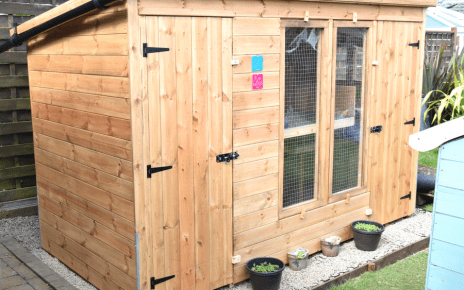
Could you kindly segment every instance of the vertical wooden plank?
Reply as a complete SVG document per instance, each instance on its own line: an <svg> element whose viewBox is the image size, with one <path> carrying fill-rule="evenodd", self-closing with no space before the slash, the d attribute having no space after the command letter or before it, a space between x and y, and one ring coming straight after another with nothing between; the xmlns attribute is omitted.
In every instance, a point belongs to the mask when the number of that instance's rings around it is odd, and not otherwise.
<svg viewBox="0 0 464 290"><path fill-rule="evenodd" d="M143 96L142 79L142 48L140 20L142 17L138 17L138 9L137 1L128 1L127 5L128 21L128 27L129 53L130 91L131 112L132 142L132 154L133 166L134 188L135 222L135 230L138 237L138 247L139 265L138 282L141 289L150 289L148 280L150 274L147 266L148 262L146 257L148 250L150 233L147 233L147 226L145 223L144 200L146 172L146 163L144 159L143 145L146 140L148 132L144 132L143 119L142 100Z"/></svg>
<svg viewBox="0 0 464 290"><path fill-rule="evenodd" d="M330 127L329 134L330 138L329 145L329 154L326 156L330 159L327 160L328 164L328 195L327 193L328 198L332 197L333 187L333 170L334 162L333 158L334 154L334 132L335 116L331 113L329 118L330 122ZM336 69L337 63L336 65L337 59L337 37L338 29L337 27L333 27L331 38L332 38L332 56L333 64L331 74L333 76L331 84L331 89L330 108L330 112L335 112L335 105L336 95L335 97L336 89Z"/></svg>
<svg viewBox="0 0 464 290"><path fill-rule="evenodd" d="M422 87L424 63L424 52L425 46L423 45L417 50L415 50L417 62L414 67L417 69L415 77L416 77L416 82L414 88L414 93L412 97L411 103L414 108L414 117L416 118L417 122L413 129L413 133L417 133L420 129L420 114ZM412 194L412 197L409 203L409 210L408 214L414 213L416 196L415 194L417 182L417 175L418 153L416 150L412 150L411 172L410 179L411 177L410 186L410 190ZM414 23L414 34L412 35L417 35L416 39L420 41L421 43L425 43L425 30L426 10L424 7L423 12L423 23Z"/></svg>
<svg viewBox="0 0 464 290"><path fill-rule="evenodd" d="M222 22L220 18L208 18L208 38L207 42L208 48L208 76L209 80L208 87L208 96L210 104L208 118L210 128L209 169L210 181L209 196L210 218L210 284L213 289L218 287L220 277L224 270L224 265L220 261L224 238L223 234L224 222L221 215L223 204L223 197L222 193L223 187L223 163L217 163L215 159L217 155L222 154L223 146L223 125L222 90L222 71L221 67L222 61L222 40L221 36L222 32Z"/></svg>
<svg viewBox="0 0 464 290"><path fill-rule="evenodd" d="M180 267L179 238L179 205L178 160L177 112L176 63L176 30L174 17L160 17L159 24L159 41L164 46L170 48L170 51L160 54L160 76L161 116L162 158L166 165L171 165L172 169L161 173L163 176L163 186L164 190L163 194L164 212L165 254L167 258L165 260L165 269L166 275L179 275ZM176 278L166 282L167 289L180 288L180 279Z"/></svg>
<svg viewBox="0 0 464 290"><path fill-rule="evenodd" d="M195 257L196 279L196 289L209 289L209 263L210 259L209 246L209 198L208 193L209 183L209 144L208 140L209 132L209 128L207 118L209 103L208 93L207 30L207 18L201 17L194 17L192 21L192 29L193 33L192 42L192 60L193 82L193 123L194 153L194 182L195 204Z"/></svg>
<svg viewBox="0 0 464 290"><path fill-rule="evenodd" d="M232 69L231 63L232 57L232 18L222 18L222 93L223 111L223 152L232 152L233 143L232 136L232 130L233 126L232 121ZM233 266L232 262L233 248L233 219L232 210L233 204L232 195L233 197L232 188L233 164L223 164L223 214L224 228L223 255L224 271L221 286L233 283Z"/></svg>
<svg viewBox="0 0 464 290"><path fill-rule="evenodd" d="M278 163L279 168L278 172L279 176L278 197L278 205L279 215L281 214L283 207L283 189L284 167L284 144L285 124L284 120L285 116L285 39L286 31L285 27L281 27L280 32L281 37L280 46L280 87L279 122L279 150Z"/></svg>
<svg viewBox="0 0 464 290"><path fill-rule="evenodd" d="M194 155L192 121L193 106L192 99L192 18L188 17L175 17L176 37L176 58L177 103L178 157L179 203L180 209L180 239L179 243L180 251L180 256L182 260L180 277L182 289L195 289L195 269L194 226L195 214L194 210L193 173L193 161Z"/></svg>
<svg viewBox="0 0 464 290"><path fill-rule="evenodd" d="M371 66L372 61L377 61L377 33L378 25L377 21L373 21L373 25L370 29L369 54L371 55L367 64L371 67L369 71L368 78L368 87L369 91L366 97L368 99L368 103L366 107L366 112L367 128L375 126L373 121L376 115L375 110L376 105L378 100L375 97L376 71L376 67ZM371 170L372 164L374 157L371 153L374 148L373 144L369 130L365 130L366 134L366 140L368 143L365 147L365 153L364 157L368 162L364 169L364 175L366 182L367 191L371 193L371 197L373 194L371 188L372 175L375 173Z"/></svg>
<svg viewBox="0 0 464 290"><path fill-rule="evenodd" d="M149 129L149 163L154 167L158 167L165 166L164 160L161 158L162 151L161 126L160 89L159 54L148 54L146 68L147 72L147 81L145 89L149 100L149 115L148 119ZM145 195L146 203L146 211L151 213L147 215L147 219L151 219L152 229L151 244L148 246L153 248L153 258L149 260L153 265L152 275L156 277L166 277L164 268L165 262L164 233L164 222L163 191L162 174L153 174L151 179L149 179L149 190L146 191L150 193ZM147 17L146 23L147 35L147 43L153 46L158 46L159 42L159 17ZM157 286L162 290L166 287L164 283Z"/></svg>

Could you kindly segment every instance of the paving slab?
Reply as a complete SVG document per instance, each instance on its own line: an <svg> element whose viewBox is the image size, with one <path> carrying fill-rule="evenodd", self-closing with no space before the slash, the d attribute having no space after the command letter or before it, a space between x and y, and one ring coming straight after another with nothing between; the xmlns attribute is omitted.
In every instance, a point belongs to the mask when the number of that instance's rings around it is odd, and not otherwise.
<svg viewBox="0 0 464 290"><path fill-rule="evenodd" d="M18 289L23 290L78 290L68 282L61 276L50 268L12 237L8 237L0 239L0 290L14 290Z"/></svg>

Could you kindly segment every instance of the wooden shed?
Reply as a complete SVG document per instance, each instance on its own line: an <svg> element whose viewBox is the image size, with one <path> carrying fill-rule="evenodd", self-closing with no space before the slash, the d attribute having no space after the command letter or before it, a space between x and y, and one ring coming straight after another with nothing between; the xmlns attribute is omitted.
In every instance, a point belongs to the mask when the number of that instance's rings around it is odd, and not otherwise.
<svg viewBox="0 0 464 290"><path fill-rule="evenodd" d="M384 224L414 213L417 165L417 153L408 146L409 135L420 130L414 121L419 119L425 30L425 8L436 4L436 0L288 1L252 0L130 0L111 3L109 9L97 9L49 29L28 40L29 76L42 239L42 246L73 270L100 289L151 289L151 281L174 275L173 279L157 285L155 289L211 289L248 279L245 262L257 256L274 256L287 262L287 251L303 246L313 253L319 251L321 237L337 235L346 240L351 238L350 222L368 218ZM17 27L19 36L89 1L72 0Z"/></svg>
<svg viewBox="0 0 464 290"><path fill-rule="evenodd" d="M456 119L420 132L410 136L410 146L418 151L425 152L439 147L439 152L436 181L434 195L432 230L430 240L427 274L425 290L452 289L464 289L464 235L462 230L464 226L464 182L464 151L464 117Z"/></svg>

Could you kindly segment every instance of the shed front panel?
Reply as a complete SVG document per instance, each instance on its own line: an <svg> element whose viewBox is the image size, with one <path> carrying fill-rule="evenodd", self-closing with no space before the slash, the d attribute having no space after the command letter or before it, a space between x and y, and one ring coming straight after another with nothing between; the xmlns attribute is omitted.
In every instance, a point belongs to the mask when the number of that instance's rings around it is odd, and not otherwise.
<svg viewBox="0 0 464 290"><path fill-rule="evenodd" d="M146 217L148 225L153 231L148 244L149 248L146 253L141 253L141 263L145 263L150 277L160 278L172 275L177 277L155 287L159 289L214 289L232 282L232 163L216 163L216 155L232 152L232 69L231 65L232 47L232 19L197 17L145 17L142 24L147 30L142 32L142 39L150 47L167 47L170 51L150 54L143 59L144 81L149 129L149 142L150 162L152 167L172 166L172 169L153 174L145 194L145 206L151 209Z"/></svg>

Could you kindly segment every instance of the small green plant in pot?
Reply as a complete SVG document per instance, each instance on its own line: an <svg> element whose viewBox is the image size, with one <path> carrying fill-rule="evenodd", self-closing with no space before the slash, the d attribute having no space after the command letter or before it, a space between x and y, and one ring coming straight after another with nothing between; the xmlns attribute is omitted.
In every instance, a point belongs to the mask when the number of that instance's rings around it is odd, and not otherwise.
<svg viewBox="0 0 464 290"><path fill-rule="evenodd" d="M252 290L277 290L280 288L280 284L282 273L286 265L280 260L275 258L267 257L260 257L252 259L247 262L246 267L249 273L250 281L252 285Z"/></svg>
<svg viewBox="0 0 464 290"><path fill-rule="evenodd" d="M305 269L307 266L308 259L307 259L309 252L306 248L299 248L295 250L288 253L289 267L291 269L295 271L299 271Z"/></svg>
<svg viewBox="0 0 464 290"><path fill-rule="evenodd" d="M353 231L353 236L356 247L361 250L366 251L375 251L377 248L381 238L381 236L384 230L384 226L379 223L371 221L363 220L352 222L351 226Z"/></svg>

